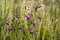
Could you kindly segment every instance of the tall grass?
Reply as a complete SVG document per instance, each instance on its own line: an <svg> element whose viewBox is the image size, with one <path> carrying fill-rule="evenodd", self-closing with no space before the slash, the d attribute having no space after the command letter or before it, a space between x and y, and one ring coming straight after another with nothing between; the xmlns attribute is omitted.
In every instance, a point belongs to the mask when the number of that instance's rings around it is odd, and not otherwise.
<svg viewBox="0 0 60 40"><path fill-rule="evenodd" d="M0 40L60 40L60 0L0 0ZM4 22L9 21L8 24ZM8 27L13 27L11 29Z"/></svg>

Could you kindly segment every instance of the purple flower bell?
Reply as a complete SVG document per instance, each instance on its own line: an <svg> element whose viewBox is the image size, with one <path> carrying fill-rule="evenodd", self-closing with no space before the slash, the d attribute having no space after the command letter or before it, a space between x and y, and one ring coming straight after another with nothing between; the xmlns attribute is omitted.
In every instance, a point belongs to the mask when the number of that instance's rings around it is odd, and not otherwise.
<svg viewBox="0 0 60 40"><path fill-rule="evenodd" d="M9 26L8 29L9 31L13 29L13 26Z"/></svg>
<svg viewBox="0 0 60 40"><path fill-rule="evenodd" d="M34 25L32 26L37 27L37 24L35 23L32 24Z"/></svg>
<svg viewBox="0 0 60 40"><path fill-rule="evenodd" d="M9 22L8 20L4 22L6 23L4 24L9 25L10 20Z"/></svg>
<svg viewBox="0 0 60 40"><path fill-rule="evenodd" d="M34 30L32 29L30 29L30 34L33 34L34 32Z"/></svg>
<svg viewBox="0 0 60 40"><path fill-rule="evenodd" d="M28 14L26 17L26 19L30 19L32 17L31 14Z"/></svg>

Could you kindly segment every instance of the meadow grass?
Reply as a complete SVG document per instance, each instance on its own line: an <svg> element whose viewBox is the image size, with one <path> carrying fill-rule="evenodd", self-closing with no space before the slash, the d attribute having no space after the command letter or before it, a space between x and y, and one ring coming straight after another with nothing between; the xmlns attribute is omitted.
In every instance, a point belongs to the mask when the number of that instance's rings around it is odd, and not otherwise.
<svg viewBox="0 0 60 40"><path fill-rule="evenodd" d="M0 0L0 40L60 40L60 0Z"/></svg>

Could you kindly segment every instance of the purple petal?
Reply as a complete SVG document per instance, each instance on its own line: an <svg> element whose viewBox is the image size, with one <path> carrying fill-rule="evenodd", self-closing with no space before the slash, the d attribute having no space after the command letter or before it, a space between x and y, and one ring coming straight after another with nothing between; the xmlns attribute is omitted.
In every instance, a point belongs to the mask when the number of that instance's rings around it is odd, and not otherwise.
<svg viewBox="0 0 60 40"><path fill-rule="evenodd" d="M33 34L34 32L34 30L32 29L30 29L30 34Z"/></svg>
<svg viewBox="0 0 60 40"><path fill-rule="evenodd" d="M26 19L30 19L32 17L29 13L26 17Z"/></svg>
<svg viewBox="0 0 60 40"><path fill-rule="evenodd" d="M13 29L13 26L9 26L8 31L9 29L9 31Z"/></svg>
<svg viewBox="0 0 60 40"><path fill-rule="evenodd" d="M8 25L9 25L9 22L11 21L5 21L5 24Z"/></svg>
<svg viewBox="0 0 60 40"><path fill-rule="evenodd" d="M37 24L35 23L32 24L34 25L32 26L37 27Z"/></svg>

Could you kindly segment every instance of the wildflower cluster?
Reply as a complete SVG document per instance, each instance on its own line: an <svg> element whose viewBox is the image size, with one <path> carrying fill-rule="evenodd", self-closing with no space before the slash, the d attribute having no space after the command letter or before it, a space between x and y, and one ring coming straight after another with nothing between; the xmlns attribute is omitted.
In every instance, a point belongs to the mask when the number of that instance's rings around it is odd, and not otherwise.
<svg viewBox="0 0 60 40"><path fill-rule="evenodd" d="M9 26L8 29L10 31L14 29L13 25L8 25L11 23L9 22L11 21L7 20L6 19L5 24ZM28 20L32 18L34 17L29 13L24 17ZM29 28L30 35L31 34L35 33L33 32L35 31L31 28ZM32 23L33 27L37 27L38 26L37 23L33 22ZM16 12L13 16L17 18L19 18L18 12L17 14ZM18 27L18 31L19 30L23 31L23 27ZM41 20L41 17L36 17L40 20Z"/></svg>

